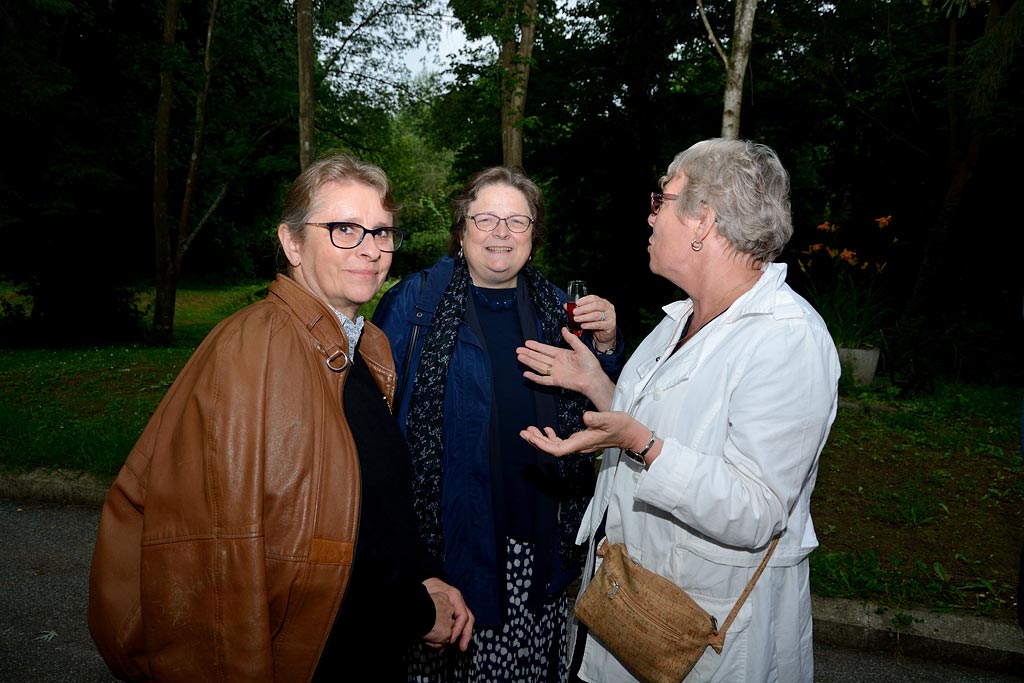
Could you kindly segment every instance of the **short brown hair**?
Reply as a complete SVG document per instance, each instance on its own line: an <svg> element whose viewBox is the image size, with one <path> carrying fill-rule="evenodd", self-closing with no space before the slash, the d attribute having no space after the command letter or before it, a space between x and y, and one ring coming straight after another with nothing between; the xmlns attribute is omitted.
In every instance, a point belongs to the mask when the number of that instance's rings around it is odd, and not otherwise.
<svg viewBox="0 0 1024 683"><path fill-rule="evenodd" d="M285 225L296 241L304 243L307 229L306 224L316 209L314 203L319 192L326 185L332 183L360 183L376 189L381 199L383 208L396 217L400 208L394 201L390 184L386 174L380 167L360 160L345 152L331 152L314 162L297 177L286 194L280 222Z"/></svg>
<svg viewBox="0 0 1024 683"><path fill-rule="evenodd" d="M541 189L521 169L504 166L494 166L479 172L472 177L461 193L452 203L451 211L452 219L450 231L449 256L454 257L458 254L467 225L469 207L484 187L495 185L504 185L519 190L527 200L533 220L532 249L534 250L542 244L546 234L545 209Z"/></svg>

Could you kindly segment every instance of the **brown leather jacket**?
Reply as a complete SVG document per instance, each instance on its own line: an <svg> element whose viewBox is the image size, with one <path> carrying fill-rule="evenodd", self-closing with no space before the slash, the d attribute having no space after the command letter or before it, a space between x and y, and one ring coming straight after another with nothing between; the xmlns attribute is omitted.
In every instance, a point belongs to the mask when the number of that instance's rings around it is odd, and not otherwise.
<svg viewBox="0 0 1024 683"><path fill-rule="evenodd" d="M338 610L350 575L360 506L360 483L355 445L341 406L349 346L340 324L329 308L288 277L278 276L265 300L245 308L216 327L194 353L158 407L126 461L105 501L90 574L89 628L101 654L117 677L129 680L190 681L310 681ZM389 403L394 394L394 365L386 336L367 321L359 348Z"/></svg>

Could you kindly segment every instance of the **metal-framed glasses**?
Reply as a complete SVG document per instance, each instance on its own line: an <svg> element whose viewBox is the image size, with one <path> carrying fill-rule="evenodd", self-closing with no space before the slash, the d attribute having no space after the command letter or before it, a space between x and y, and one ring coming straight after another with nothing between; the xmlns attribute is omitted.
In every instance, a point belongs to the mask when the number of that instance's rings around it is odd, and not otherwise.
<svg viewBox="0 0 1024 683"><path fill-rule="evenodd" d="M680 195L660 192L651 192L651 199L650 210L651 214L657 215L661 209L664 202L667 201L678 199Z"/></svg>
<svg viewBox="0 0 1024 683"><path fill-rule="evenodd" d="M406 231L393 227L380 227L373 229L369 229L359 224L351 222L310 222L309 225L325 228L329 230L331 243L337 248L344 249L352 249L360 245L367 234L371 235L376 246L380 251L389 253L397 251L401 246L406 235Z"/></svg>
<svg viewBox="0 0 1024 683"><path fill-rule="evenodd" d="M514 233L522 233L528 230L534 221L530 216L522 215L512 215L503 218L491 213L479 213L469 217L477 228L482 231L487 232L493 231L500 222L504 221L508 230Z"/></svg>

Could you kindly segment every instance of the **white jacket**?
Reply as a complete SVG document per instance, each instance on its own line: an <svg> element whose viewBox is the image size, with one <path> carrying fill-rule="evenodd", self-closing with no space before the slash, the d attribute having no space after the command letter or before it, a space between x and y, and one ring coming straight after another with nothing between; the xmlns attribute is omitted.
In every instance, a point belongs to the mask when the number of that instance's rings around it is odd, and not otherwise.
<svg viewBox="0 0 1024 683"><path fill-rule="evenodd" d="M840 366L835 346L819 314L785 283L786 265L767 264L757 284L673 355L669 355L693 307L690 299L667 305L665 318L640 345L623 370L615 390L612 410L629 412L663 439L662 450L648 471L613 448L604 453L594 497L583 519L577 542L591 541L586 578L593 576L596 532L607 511L606 534L611 543L623 542L634 559L683 588L722 624L760 562L773 535L783 533L768 567L728 631L721 656L709 647L685 681L812 682L813 664L807 555L818 545L809 511L820 455L836 412ZM597 640L588 637L580 677L593 683L635 680Z"/></svg>

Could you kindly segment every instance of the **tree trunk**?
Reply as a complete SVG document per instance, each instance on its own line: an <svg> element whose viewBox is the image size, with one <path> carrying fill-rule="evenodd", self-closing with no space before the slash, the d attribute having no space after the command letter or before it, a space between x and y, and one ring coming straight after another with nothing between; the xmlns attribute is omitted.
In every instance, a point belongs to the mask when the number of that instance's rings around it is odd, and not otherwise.
<svg viewBox="0 0 1024 683"><path fill-rule="evenodd" d="M502 69L502 92L501 125L503 165L521 167L523 163L523 144L522 123L524 118L527 88L538 13L537 0L526 0L518 25L522 38L517 42L514 30L503 40L500 53L500 61ZM516 10L516 2L506 3L505 18L509 18Z"/></svg>
<svg viewBox="0 0 1024 683"><path fill-rule="evenodd" d="M744 77L752 44L752 33L757 4L757 0L736 0L732 46L732 51L728 56L717 39L705 13L702 0L697 0L697 6L710 42L723 62L726 72L726 83L724 92L721 136L728 139L735 139L739 138L743 85Z"/></svg>
<svg viewBox="0 0 1024 683"><path fill-rule="evenodd" d="M922 257L905 314L908 321L926 312L926 303L935 298L928 295L940 266L944 259L940 256L953 229L962 198L979 160L982 141L984 136L983 121L972 117L968 117L966 134L962 133L961 126L962 118L959 113L965 103L960 101L961 95L951 86L948 95L949 129L949 179L938 215L932 223L922 253ZM957 65L957 38L958 20L950 17L947 47L947 69L952 74ZM997 0L992 0L983 34L987 37L994 31L1002 15L1002 4ZM980 83L975 83L975 89L985 87ZM968 99L974 99L975 93Z"/></svg>
<svg viewBox="0 0 1024 683"><path fill-rule="evenodd" d="M295 0L297 19L298 43L299 110L300 169L304 170L315 160L314 131L314 75L315 53L314 45L312 0Z"/></svg>
<svg viewBox="0 0 1024 683"><path fill-rule="evenodd" d="M757 0L736 0L732 49L728 60L721 133L724 138L735 139L739 137L744 76L748 64L752 41L752 34Z"/></svg>
<svg viewBox="0 0 1024 683"><path fill-rule="evenodd" d="M198 164L203 141L203 132L205 123L206 107L212 73L212 47L218 0L213 0L209 16L204 63L204 84L196 100L195 122L192 151L183 196L179 220L178 235L174 266L176 274L180 274L182 268L184 255L199 226L194 231L189 228L191 205L198 172Z"/></svg>
<svg viewBox="0 0 1024 683"><path fill-rule="evenodd" d="M166 343L170 341L173 331L177 278L171 232L171 220L168 212L169 140L174 78L171 53L176 41L176 29L179 8L177 0L166 0L159 80L160 88L155 126L153 205L154 212L156 297L154 304L153 331L158 340Z"/></svg>

